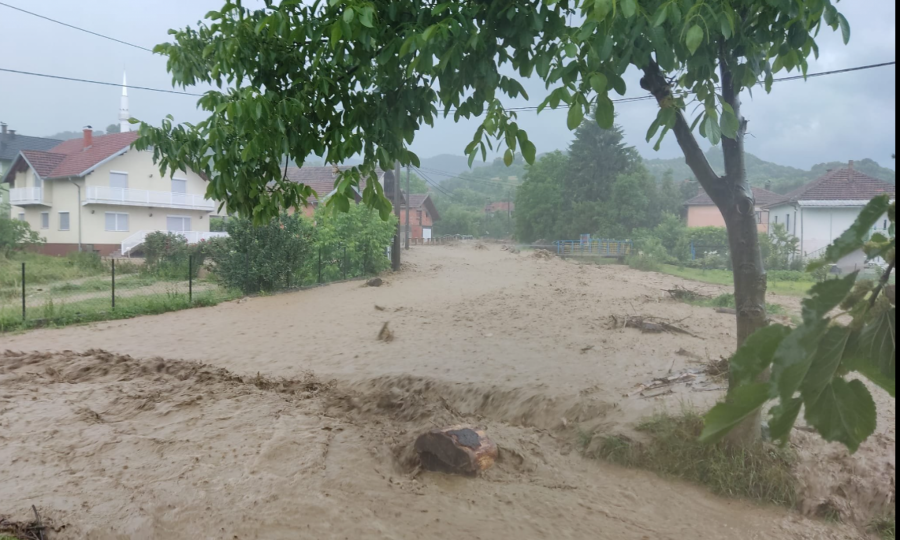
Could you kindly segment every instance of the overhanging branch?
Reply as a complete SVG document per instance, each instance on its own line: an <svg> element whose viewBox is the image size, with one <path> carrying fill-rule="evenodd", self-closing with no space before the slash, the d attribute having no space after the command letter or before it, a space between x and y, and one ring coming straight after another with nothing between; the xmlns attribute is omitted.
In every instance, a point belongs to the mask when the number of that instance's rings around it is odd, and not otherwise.
<svg viewBox="0 0 900 540"><path fill-rule="evenodd" d="M685 161L692 171L705 191L718 206L725 200L725 186L708 162L681 110L676 110L676 121L673 129L678 143L685 157ZM642 87L654 96L661 107L671 106L671 85L665 78L658 65L652 61L643 69L644 75L640 82Z"/></svg>

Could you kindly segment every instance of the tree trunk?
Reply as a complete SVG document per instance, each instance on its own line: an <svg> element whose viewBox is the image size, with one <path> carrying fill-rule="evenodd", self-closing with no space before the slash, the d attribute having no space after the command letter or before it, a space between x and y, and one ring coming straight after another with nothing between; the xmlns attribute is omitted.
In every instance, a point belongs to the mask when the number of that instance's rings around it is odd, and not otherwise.
<svg viewBox="0 0 900 540"><path fill-rule="evenodd" d="M703 188L720 210L725 220L733 269L737 333L736 347L740 347L749 335L766 324L765 298L766 278L759 249L754 197L746 177L743 141L747 123L740 114L740 99L724 54L720 64L723 100L732 107L740 127L734 139L723 137L721 143L725 164L725 176L719 177L710 166L681 111L677 110L674 133L689 166ZM661 107L671 107L671 88L657 65L651 62L644 70L641 86L655 96ZM757 412L734 429L729 436L729 441L741 445L750 445L760 438L760 413Z"/></svg>

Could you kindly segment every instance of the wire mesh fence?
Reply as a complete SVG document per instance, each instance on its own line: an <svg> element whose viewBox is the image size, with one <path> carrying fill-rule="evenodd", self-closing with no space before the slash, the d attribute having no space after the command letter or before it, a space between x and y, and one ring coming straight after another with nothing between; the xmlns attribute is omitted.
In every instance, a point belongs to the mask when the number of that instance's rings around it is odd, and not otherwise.
<svg viewBox="0 0 900 540"><path fill-rule="evenodd" d="M245 295L298 289L320 284L372 275L384 269L388 260L384 250L337 244L317 244L284 265L273 265L269 259L247 255L235 258L231 264L217 265L208 261L199 261L193 256L175 260L163 260L150 264L141 259L102 259L94 254L80 253L59 257L24 254L21 261L6 261L0 265L0 332L17 329L125 318L213 304Z"/></svg>

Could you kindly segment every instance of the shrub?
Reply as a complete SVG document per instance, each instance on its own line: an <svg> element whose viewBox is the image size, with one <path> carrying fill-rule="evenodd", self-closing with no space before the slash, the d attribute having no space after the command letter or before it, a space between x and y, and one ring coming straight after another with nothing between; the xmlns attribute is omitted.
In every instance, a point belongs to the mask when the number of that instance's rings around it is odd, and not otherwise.
<svg viewBox="0 0 900 540"><path fill-rule="evenodd" d="M160 277L175 279L187 279L191 265L195 278L204 261L205 255L205 249L201 244L189 245L184 237L176 233L156 231L147 235L144 241L143 248L145 259L144 272L153 274Z"/></svg>
<svg viewBox="0 0 900 540"><path fill-rule="evenodd" d="M227 225L228 237L204 244L204 248L214 263L217 274L226 286L236 288L247 294L270 291L300 285L310 278L310 263L314 246L314 225L300 214L289 215L285 213L267 224L255 225L247 218L228 219Z"/></svg>
<svg viewBox="0 0 900 540"><path fill-rule="evenodd" d="M635 269L645 271L656 271L660 270L662 264L668 261L669 256L661 241L654 236L648 236L637 240L635 244L635 252L626 257L625 261L628 266Z"/></svg>
<svg viewBox="0 0 900 540"><path fill-rule="evenodd" d="M18 251L27 247L43 243L43 240L36 231L32 231L28 223L17 219L9 219L8 206L0 205L0 217L0 252L3 256L8 258L14 251ZM4 208L6 211L4 215Z"/></svg>
<svg viewBox="0 0 900 540"><path fill-rule="evenodd" d="M348 211L342 212L322 207L315 213L316 225L316 251L313 255L317 263L320 255L322 259L322 269L321 276L323 282L349 277L380 272L388 268L390 261L384 254L387 247L391 244L396 228L396 216L391 215L388 220L382 220L376 211L362 205L352 205ZM317 279L319 274L318 265L310 270L315 272Z"/></svg>

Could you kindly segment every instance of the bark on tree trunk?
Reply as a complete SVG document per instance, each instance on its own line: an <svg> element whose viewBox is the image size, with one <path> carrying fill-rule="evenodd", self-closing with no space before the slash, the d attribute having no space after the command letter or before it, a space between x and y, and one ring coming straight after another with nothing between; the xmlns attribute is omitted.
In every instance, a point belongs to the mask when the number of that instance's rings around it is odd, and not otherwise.
<svg viewBox="0 0 900 540"><path fill-rule="evenodd" d="M725 176L719 177L708 163L681 111L676 111L676 121L673 130L686 162L703 188L720 210L725 220L733 269L737 334L736 347L740 346L748 336L766 324L765 298L766 278L759 249L754 197L745 172L743 140L747 122L741 117L739 96L727 62L724 58L720 63L723 99L732 107L740 125L735 139L723 137L721 143L725 164ZM671 88L656 63L651 62L644 70L641 86L653 94L661 107L672 107ZM760 438L760 413L757 412L732 431L728 441L741 445L751 444Z"/></svg>

